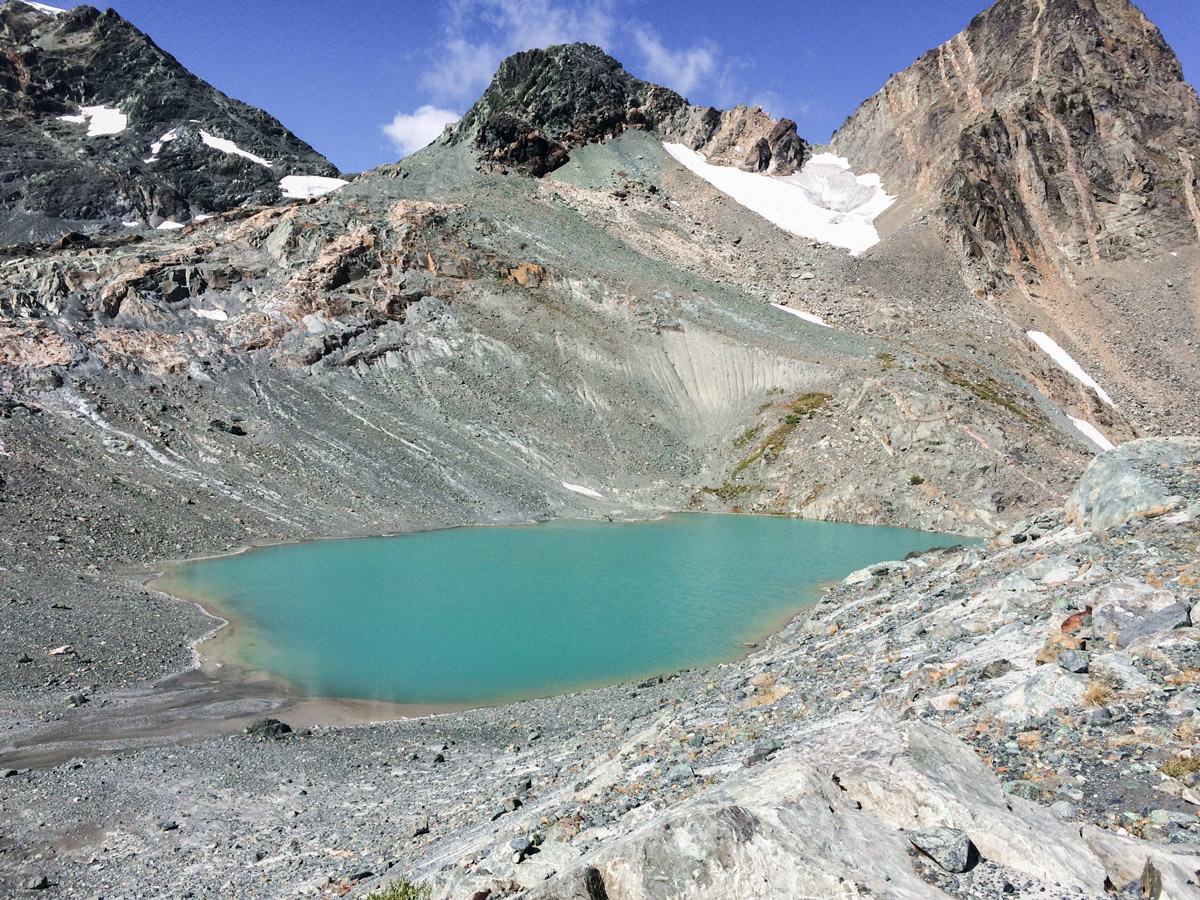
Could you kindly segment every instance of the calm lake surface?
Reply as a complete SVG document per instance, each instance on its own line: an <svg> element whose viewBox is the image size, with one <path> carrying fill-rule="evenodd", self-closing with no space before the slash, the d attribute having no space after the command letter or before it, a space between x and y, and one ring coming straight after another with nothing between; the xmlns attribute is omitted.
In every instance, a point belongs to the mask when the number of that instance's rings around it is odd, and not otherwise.
<svg viewBox="0 0 1200 900"><path fill-rule="evenodd" d="M317 542L268 548L236 556L175 566L161 587L207 600L238 623L232 651L238 660L286 679L301 696L381 700L401 703L481 705L555 693L734 659L745 652L738 642L758 640L819 596L819 586L876 561L901 558L911 551L959 543L957 538L902 529L735 515L678 515L660 521L620 524L574 521L514 527L476 527L372 539Z"/></svg>

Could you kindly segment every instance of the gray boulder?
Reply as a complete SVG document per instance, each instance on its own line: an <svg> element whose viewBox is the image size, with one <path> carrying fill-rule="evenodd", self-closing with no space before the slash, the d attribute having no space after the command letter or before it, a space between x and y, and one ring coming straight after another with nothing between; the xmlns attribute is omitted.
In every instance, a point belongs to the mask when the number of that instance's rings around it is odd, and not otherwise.
<svg viewBox="0 0 1200 900"><path fill-rule="evenodd" d="M978 853L965 831L954 828L939 827L910 832L906 835L915 848L931 859L947 872L958 873L965 872L978 861Z"/></svg>
<svg viewBox="0 0 1200 900"><path fill-rule="evenodd" d="M1104 531L1134 519L1159 516L1178 508L1185 501L1168 489L1163 477L1170 469L1195 464L1200 458L1200 438L1141 439L1128 442L1093 459L1084 472L1066 504L1065 510L1069 523L1093 531Z"/></svg>

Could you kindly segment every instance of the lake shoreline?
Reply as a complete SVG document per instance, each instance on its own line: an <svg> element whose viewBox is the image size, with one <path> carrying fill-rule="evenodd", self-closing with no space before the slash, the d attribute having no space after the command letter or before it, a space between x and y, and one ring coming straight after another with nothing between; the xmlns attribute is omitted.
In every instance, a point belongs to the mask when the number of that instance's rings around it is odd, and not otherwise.
<svg viewBox="0 0 1200 900"><path fill-rule="evenodd" d="M601 675L591 679L574 680L550 689L514 690L511 694L459 700L403 702L372 697L338 696L306 691L286 676L278 673L266 679L274 688L269 699L294 712L305 726L331 723L313 717L314 710L325 716L337 709L337 723L361 723L503 705L673 674L681 668L706 668L743 659L819 599L823 589L837 583L836 577L808 584L797 598L760 625L735 635L725 649L688 663L672 663L627 671L614 677ZM195 668L212 676L224 668L224 677L240 670L263 676L262 667L248 661L238 641L247 627L230 606L215 595L181 583L179 570L194 563L243 557L258 551L313 545L323 547L340 542L345 546L361 541L367 547L376 540L460 531L456 529L435 529L374 537L281 542L239 548L230 553L160 563L146 585L152 589L195 605L223 624L194 643ZM544 526L578 527L594 524L584 520L556 520L507 526L490 526L481 530L485 535L495 528L522 530ZM613 524L665 524L673 518L681 524L692 516L669 514L623 521ZM777 517L761 516L693 514L697 519L739 521L754 518L759 522L782 521ZM866 527L831 523L796 522L801 527ZM362 714L364 703L370 713ZM945 538L962 541L954 535Z"/></svg>

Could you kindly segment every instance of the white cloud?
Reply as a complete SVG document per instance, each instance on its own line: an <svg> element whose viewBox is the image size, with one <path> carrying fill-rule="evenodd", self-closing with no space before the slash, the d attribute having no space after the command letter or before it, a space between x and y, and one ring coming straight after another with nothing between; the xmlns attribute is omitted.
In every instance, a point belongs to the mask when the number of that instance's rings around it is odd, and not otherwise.
<svg viewBox="0 0 1200 900"><path fill-rule="evenodd" d="M390 124L382 126L384 131L403 155L408 155L424 147L439 135L447 124L457 121L460 117L459 113L429 105L423 105L411 114L398 113Z"/></svg>
<svg viewBox="0 0 1200 900"><path fill-rule="evenodd" d="M503 49L490 43L474 44L462 37L454 37L446 40L438 50L437 59L421 76L421 84L433 96L442 101L473 102L490 81L499 63L506 54Z"/></svg>
<svg viewBox="0 0 1200 900"><path fill-rule="evenodd" d="M713 73L716 65L715 53L709 48L701 46L679 51L668 50L650 28L632 28L632 36L645 58L647 75L650 80L661 84L685 95Z"/></svg>
<svg viewBox="0 0 1200 900"><path fill-rule="evenodd" d="M488 84L501 60L515 52L557 44L581 41L607 47L611 42L615 26L611 0L596 0L586 3L561 3L554 0L457 0L451 6L444 39L434 51L435 62L421 77L422 86L439 102L473 102Z"/></svg>

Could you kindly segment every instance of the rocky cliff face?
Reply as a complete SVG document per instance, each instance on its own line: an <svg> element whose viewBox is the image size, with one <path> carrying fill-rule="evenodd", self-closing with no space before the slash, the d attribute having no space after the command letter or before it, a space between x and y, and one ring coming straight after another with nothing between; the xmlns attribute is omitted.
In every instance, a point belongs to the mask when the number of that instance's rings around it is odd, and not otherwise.
<svg viewBox="0 0 1200 900"><path fill-rule="evenodd" d="M155 226L167 220L182 224L197 215L221 212L246 203L271 203L281 198L280 179L290 174L336 176L336 168L265 112L229 98L197 78L116 13L83 6L55 15L14 0L0 5L0 145L5 149L0 180L0 242L56 239L65 231L121 227L122 221Z"/></svg>
<svg viewBox="0 0 1200 900"><path fill-rule="evenodd" d="M964 256L998 279L1018 283L1059 272L1066 266L1152 254L1195 244L1200 224L1194 201L1194 156L1200 149L1200 107L1194 90L1183 81L1179 63L1156 29L1128 0L999 0L957 36L893 77L835 135L834 146L856 163L880 172L891 188L916 194L923 206L940 206Z"/></svg>
<svg viewBox="0 0 1200 900"><path fill-rule="evenodd" d="M788 119L773 120L760 109L741 106L725 111L691 105L675 92L628 75L621 64L594 45L574 44L520 52L504 61L486 92L443 140L449 143L473 141L485 164L501 168L509 166L540 176L566 163L571 148L612 137L630 129L646 129L705 153L712 162L735 165L751 171L786 175L800 169L808 156L808 145L797 136L795 123Z"/></svg>
<svg viewBox="0 0 1200 900"><path fill-rule="evenodd" d="M1193 347L1197 333L1196 302L1200 273L1200 209L1197 205L1196 156L1200 149L1200 104L1159 32L1129 0L999 0L960 34L891 79L851 117L834 137L834 148L859 167L877 171L900 200L881 222L888 233L913 232L930 223L959 260L962 279L977 297L959 310L962 321L997 311L1015 336L1034 330L1048 333L1093 375L1111 386L1115 409L1136 428L1188 432L1199 422L1194 402L1200 378ZM1044 383L1038 372L1039 351L1027 341L1008 363L1076 417L1091 418L1102 404Z"/></svg>

